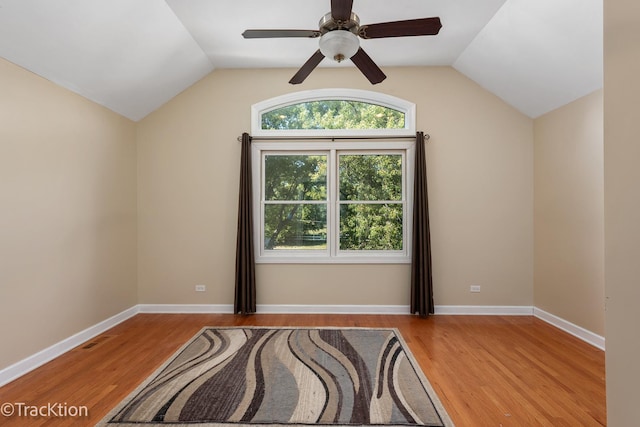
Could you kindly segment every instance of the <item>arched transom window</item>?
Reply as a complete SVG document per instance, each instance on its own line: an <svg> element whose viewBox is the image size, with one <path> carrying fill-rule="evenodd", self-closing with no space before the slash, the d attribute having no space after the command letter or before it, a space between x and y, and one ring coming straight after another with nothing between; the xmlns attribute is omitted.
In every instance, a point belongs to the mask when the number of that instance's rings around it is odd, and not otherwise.
<svg viewBox="0 0 640 427"><path fill-rule="evenodd" d="M347 89L326 89L298 92L267 100L252 106L252 135L257 136L321 136L325 135L338 136L383 135L395 136L415 134L415 104L387 95L375 92Z"/></svg>

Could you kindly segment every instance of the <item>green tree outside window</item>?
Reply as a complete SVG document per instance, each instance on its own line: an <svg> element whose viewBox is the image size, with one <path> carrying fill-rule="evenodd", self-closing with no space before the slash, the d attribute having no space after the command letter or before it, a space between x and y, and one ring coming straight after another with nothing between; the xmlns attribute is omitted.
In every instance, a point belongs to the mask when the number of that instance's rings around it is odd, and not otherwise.
<svg viewBox="0 0 640 427"><path fill-rule="evenodd" d="M339 196L335 203L339 204L339 246L341 250L356 251L379 250L403 250L403 215L402 154L353 154L339 154L337 169ZM327 248L328 234L327 212L329 204L327 189L327 155L308 154L267 154L264 158L264 250L323 250Z"/></svg>
<svg viewBox="0 0 640 427"><path fill-rule="evenodd" d="M321 100L300 103L279 108L262 114L261 128L265 130L292 130L315 129L403 129L405 125L405 113L388 107L359 101L341 100Z"/></svg>

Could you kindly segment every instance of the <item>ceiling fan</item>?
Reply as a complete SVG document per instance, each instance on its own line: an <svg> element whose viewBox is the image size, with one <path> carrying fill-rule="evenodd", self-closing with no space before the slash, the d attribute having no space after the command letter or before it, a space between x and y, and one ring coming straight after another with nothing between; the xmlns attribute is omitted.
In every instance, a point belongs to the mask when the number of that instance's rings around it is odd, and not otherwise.
<svg viewBox="0 0 640 427"><path fill-rule="evenodd" d="M295 84L301 84L324 58L328 57L338 62L349 58L373 85L381 82L387 77L376 64L360 46L358 37L365 39L412 36L437 35L442 25L439 17L397 21L365 25L360 25L358 16L352 12L353 0L331 0L331 12L327 13L320 21L318 30L270 29L249 29L242 34L245 39L264 38L286 38L290 37L319 38L319 48L306 62L292 78L288 83Z"/></svg>

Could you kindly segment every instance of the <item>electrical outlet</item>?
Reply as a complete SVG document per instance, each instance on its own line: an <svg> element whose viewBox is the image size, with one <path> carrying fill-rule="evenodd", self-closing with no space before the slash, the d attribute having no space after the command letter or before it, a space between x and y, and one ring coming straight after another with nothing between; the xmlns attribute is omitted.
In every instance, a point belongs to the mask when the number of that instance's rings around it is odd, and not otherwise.
<svg viewBox="0 0 640 427"><path fill-rule="evenodd" d="M204 285L196 285L195 287L195 291L198 292L205 292L206 290L206 286Z"/></svg>
<svg viewBox="0 0 640 427"><path fill-rule="evenodd" d="M474 293L478 293L481 292L481 286L479 285L471 285L470 288L470 292Z"/></svg>

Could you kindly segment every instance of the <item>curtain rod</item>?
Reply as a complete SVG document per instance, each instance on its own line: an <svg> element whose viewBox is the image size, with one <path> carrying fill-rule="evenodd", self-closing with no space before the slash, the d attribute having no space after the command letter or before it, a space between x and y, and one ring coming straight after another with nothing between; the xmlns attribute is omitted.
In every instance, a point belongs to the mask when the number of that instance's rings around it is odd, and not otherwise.
<svg viewBox="0 0 640 427"><path fill-rule="evenodd" d="M322 136L300 137L290 137L286 136L280 137L251 137L251 141L272 141L293 140L297 141L306 140L328 140L332 141L341 140L366 140L383 139L387 140L394 139L416 139L415 134L410 136L364 136L360 137L356 136ZM424 134L425 141L430 139L430 134ZM242 135L237 138L238 143L242 141Z"/></svg>

